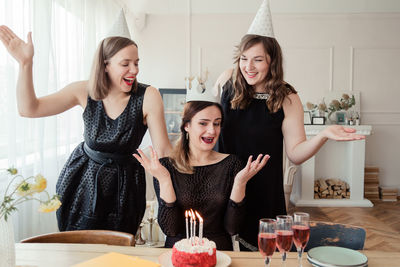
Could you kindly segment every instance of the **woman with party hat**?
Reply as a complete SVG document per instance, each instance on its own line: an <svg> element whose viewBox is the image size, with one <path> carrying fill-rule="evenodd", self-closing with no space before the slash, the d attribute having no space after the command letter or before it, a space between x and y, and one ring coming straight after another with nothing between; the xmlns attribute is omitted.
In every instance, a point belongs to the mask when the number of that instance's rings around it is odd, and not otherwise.
<svg viewBox="0 0 400 267"><path fill-rule="evenodd" d="M219 152L235 154L244 159L253 154L269 154L271 158L266 166L250 180L246 187L247 209L245 223L239 235L248 248L254 249L257 245L258 224L260 218L274 218L278 215L286 214L285 199L283 187L283 142L288 157L294 164L300 164L313 156L328 139L343 141L358 140L366 137L356 134L354 129L347 128L337 125L327 127L313 138L307 141L304 128L302 104L296 90L284 80L282 52L279 44L274 35L268 0L264 0L246 35L242 38L235 55L235 68L228 70L221 74L217 81L216 86L223 89L221 100L225 118L219 142Z"/></svg>
<svg viewBox="0 0 400 267"><path fill-rule="evenodd" d="M231 235L237 234L239 228L245 216L244 212L245 206L245 190L247 182L267 163L269 155L256 154L253 161L252 156L246 157L246 167L236 156L217 152L213 150L219 136L223 117L222 109L219 103L219 95L213 95L211 90L204 90L196 80L191 82L192 88L187 89L187 102L184 107L182 122L180 127L181 133L171 156L159 159L153 148L150 159L145 156L142 151L138 150L140 156L134 155L144 168L154 176L154 185L159 204L158 222L162 230L167 236L165 247L172 247L174 243L186 237L185 232L185 210L193 209L199 212L204 219L204 227L203 236L214 241L218 250L232 250Z"/></svg>
<svg viewBox="0 0 400 267"><path fill-rule="evenodd" d="M20 114L25 117L43 117L59 114L76 106L81 106L83 110L84 132L84 141L75 148L62 170L57 183L56 190L62 203L57 213L59 231L93 229L116 230L131 233L135 235L144 215L146 201L145 197L146 187L144 170L131 155L139 146L148 127L154 146L161 155L166 155L172 149L167 136L161 97L156 88L137 82L139 69L138 45L130 39L125 19L122 12L115 25L126 26L120 30L110 32L108 37L101 41L95 54L90 80L72 83L53 94L38 98L36 96L33 83L32 72L34 50L31 33L28 34L28 43L22 40L6 26L0 26L0 39L13 57L18 61L20 67L17 86L17 103Z"/></svg>

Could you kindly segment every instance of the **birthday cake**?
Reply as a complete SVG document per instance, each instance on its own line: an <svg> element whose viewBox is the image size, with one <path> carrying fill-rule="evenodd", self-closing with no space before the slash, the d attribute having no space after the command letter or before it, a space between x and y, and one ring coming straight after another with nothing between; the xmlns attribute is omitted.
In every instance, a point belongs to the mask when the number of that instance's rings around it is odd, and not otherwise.
<svg viewBox="0 0 400 267"><path fill-rule="evenodd" d="M193 266L202 267L211 267L216 265L216 246L215 242L211 241L206 238L201 239L197 237L187 239L183 239L175 243L172 250L172 262L173 266L178 267L189 267Z"/></svg>

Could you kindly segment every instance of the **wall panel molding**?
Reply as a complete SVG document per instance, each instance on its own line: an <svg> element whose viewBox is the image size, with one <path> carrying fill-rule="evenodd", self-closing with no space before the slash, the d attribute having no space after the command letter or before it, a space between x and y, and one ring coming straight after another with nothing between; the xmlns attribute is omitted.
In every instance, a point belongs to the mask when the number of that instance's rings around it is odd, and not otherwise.
<svg viewBox="0 0 400 267"><path fill-rule="evenodd" d="M383 114L381 115L390 114L400 114L400 111L361 111L361 113L366 114Z"/></svg>
<svg viewBox="0 0 400 267"><path fill-rule="evenodd" d="M349 83L349 91L353 91L354 73L354 47L352 46L350 46L350 66Z"/></svg>
<svg viewBox="0 0 400 267"><path fill-rule="evenodd" d="M322 50L326 50L329 55L328 63L329 67L328 72L328 87L327 85L328 91L333 91L333 86L334 62L334 46L330 46L322 45L321 46L315 45L311 45L309 46L282 46L282 47L285 51L292 50L305 50L309 51ZM287 52L283 54L287 54Z"/></svg>

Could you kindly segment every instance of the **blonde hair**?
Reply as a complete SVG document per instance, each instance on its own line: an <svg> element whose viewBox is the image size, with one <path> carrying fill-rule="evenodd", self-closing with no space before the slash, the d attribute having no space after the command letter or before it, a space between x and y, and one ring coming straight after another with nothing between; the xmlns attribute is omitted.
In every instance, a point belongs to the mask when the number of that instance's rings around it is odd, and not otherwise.
<svg viewBox="0 0 400 267"><path fill-rule="evenodd" d="M110 59L117 53L122 49L128 46L133 45L137 47L136 43L130 39L123 37L116 36L103 39L99 45L96 51L92 66L91 73L89 81L89 94L92 99L96 100L100 100L105 98L109 94L111 82L107 73L106 72L106 67ZM132 91L136 93L137 87L137 81L136 78L132 87Z"/></svg>
<svg viewBox="0 0 400 267"><path fill-rule="evenodd" d="M256 35L245 35L238 46L234 59L234 63L236 64L236 69L233 75L233 82L234 94L231 103L232 109L244 109L249 105L253 98L255 92L252 86L249 86L240 70L240 57L245 51L257 44L261 43L264 48L265 54L270 56L271 60L269 67L269 70L265 78L266 82L265 85L266 93L270 94L270 98L266 101L269 111L275 113L282 107L282 104L286 96L292 93L297 93L294 88L283 80L283 75L284 77L282 62L283 61L281 49L279 43L273 38Z"/></svg>
<svg viewBox="0 0 400 267"><path fill-rule="evenodd" d="M217 103L205 101L192 101L185 104L180 128L181 132L180 136L175 144L172 154L170 158L172 163L177 170L182 173L193 174L193 168L190 164L190 149L189 145L190 141L187 137L187 133L185 129L187 125L197 113L206 108L212 106L216 106L220 110L222 118L221 125L223 121L223 111L221 105Z"/></svg>

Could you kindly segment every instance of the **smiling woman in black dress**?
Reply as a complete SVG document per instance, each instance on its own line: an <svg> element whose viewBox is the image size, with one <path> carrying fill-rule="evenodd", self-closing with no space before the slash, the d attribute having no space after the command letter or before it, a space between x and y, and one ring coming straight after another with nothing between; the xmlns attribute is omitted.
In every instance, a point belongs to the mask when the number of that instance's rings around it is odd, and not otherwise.
<svg viewBox="0 0 400 267"><path fill-rule="evenodd" d="M7 49L20 65L17 87L17 102L20 115L27 117L43 117L59 114L78 105L83 108L84 132L84 141L75 148L62 170L56 188L62 204L57 213L58 226L61 231L69 230L100 229L124 231L135 234L144 214L145 208L145 171L130 154L136 151L148 127L155 148L162 155L167 154L171 147L167 135L161 97L156 88L136 82L139 69L138 47L131 39L117 36L105 38L99 45L95 57L90 80L72 83L53 94L37 98L34 90L32 72L34 50L31 35L28 33L28 43L24 42L6 26L0 26L0 38Z"/></svg>
<svg viewBox="0 0 400 267"><path fill-rule="evenodd" d="M185 105L181 128L181 135L175 147L174 152L171 157L158 159L154 149L149 160L139 149L140 157L135 155L139 162L155 177L154 184L159 203L158 221L161 228L167 236L165 247L172 247L174 243L185 237L185 210L193 209L198 211L204 219L204 237L213 240L219 250L232 250L231 236L237 233L245 215L243 214L244 208L245 188L248 180L256 174L266 163L269 156L258 155L254 162L249 156L246 166L234 155L224 154L212 150L218 139L222 120L222 110L219 104L207 101L191 101Z"/></svg>
<svg viewBox="0 0 400 267"><path fill-rule="evenodd" d="M224 72L218 79L216 86L223 89L221 100L225 118L221 131L221 136L219 142L219 152L237 155L242 161L250 155L263 154L269 154L271 158L266 166L249 181L246 188L247 209L244 225L238 235L256 248L257 244L258 226L260 218L274 218L278 215L286 214L285 199L283 188L283 142L285 142L286 154L293 163L300 164L313 156L328 139L343 141L356 140L366 138L363 136L355 134L355 130L337 125L333 125L326 128L311 139L306 139L303 120L303 107L295 89L283 79L282 55L280 46L274 37L266 36L255 34L248 34L243 37L236 53L236 66L234 70L230 69Z"/></svg>

